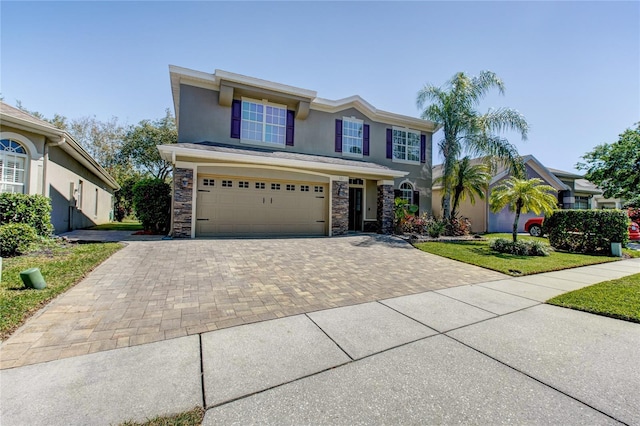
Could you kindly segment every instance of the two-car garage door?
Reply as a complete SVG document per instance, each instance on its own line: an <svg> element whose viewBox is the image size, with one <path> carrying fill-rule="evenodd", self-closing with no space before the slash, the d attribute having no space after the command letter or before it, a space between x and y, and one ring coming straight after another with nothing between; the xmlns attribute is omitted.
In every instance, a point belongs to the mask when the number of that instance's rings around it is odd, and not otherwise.
<svg viewBox="0 0 640 426"><path fill-rule="evenodd" d="M328 201L327 184L315 182L306 182L279 180L264 180L255 178L207 176L200 175L198 181L196 208L196 236L257 236L280 235L326 235L327 229Z"/></svg>

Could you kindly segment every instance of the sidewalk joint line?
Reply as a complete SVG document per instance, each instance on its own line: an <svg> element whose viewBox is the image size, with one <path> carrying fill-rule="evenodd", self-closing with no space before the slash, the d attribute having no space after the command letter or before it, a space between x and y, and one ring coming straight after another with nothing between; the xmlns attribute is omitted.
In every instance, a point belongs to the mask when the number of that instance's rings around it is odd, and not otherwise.
<svg viewBox="0 0 640 426"><path fill-rule="evenodd" d="M529 374L494 357L454 337L444 333L443 334L448 338L494 361L539 383L542 385L554 390L559 393L568 397L573 400L590 408L624 425L629 426L629 424L620 420L609 414L561 390L556 387L541 380Z"/></svg>
<svg viewBox="0 0 640 426"><path fill-rule="evenodd" d="M443 296L449 298L473 307L492 314L497 316L501 315L497 313L481 307L479 307L470 303L445 294L440 293L437 291L433 291L436 292L438 295ZM476 284L475 284L473 285L478 285ZM456 288L454 287L453 287L451 288Z"/></svg>
<svg viewBox="0 0 640 426"><path fill-rule="evenodd" d="M483 284L489 284L487 283L481 283L476 285L491 290L499 292L505 294L513 296L520 297L534 302L541 303L546 303L543 301L541 302L541 301L520 295L513 294L506 291L484 286ZM526 284L534 286L538 285L521 282L523 283L521 284ZM558 289L556 290L561 291L564 293L568 292L566 291Z"/></svg>
<svg viewBox="0 0 640 426"><path fill-rule="evenodd" d="M321 327L306 313L304 315L324 334L345 354L351 361L354 361L354 358L350 356L344 348L339 344Z"/></svg>
<svg viewBox="0 0 640 426"><path fill-rule="evenodd" d="M200 379L201 385L202 401L202 405L205 410L206 410L206 397L205 392L204 369L203 352L202 337L202 333L198 333L199 343L199 347L200 369Z"/></svg>

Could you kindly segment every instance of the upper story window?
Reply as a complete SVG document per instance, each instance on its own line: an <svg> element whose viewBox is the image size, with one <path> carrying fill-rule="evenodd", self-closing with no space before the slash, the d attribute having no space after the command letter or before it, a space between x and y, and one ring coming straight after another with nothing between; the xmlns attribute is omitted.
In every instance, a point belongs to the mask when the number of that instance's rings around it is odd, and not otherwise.
<svg viewBox="0 0 640 426"><path fill-rule="evenodd" d="M343 154L359 156L362 156L363 152L363 132L364 128L363 121L353 118L343 118L342 123L343 128L342 131L342 150Z"/></svg>
<svg viewBox="0 0 640 426"><path fill-rule="evenodd" d="M242 100L241 129L241 139L245 140L269 143L279 145L285 145L287 117L287 112L286 107L260 102L248 100Z"/></svg>
<svg viewBox="0 0 640 426"><path fill-rule="evenodd" d="M4 139L0 141L0 192L21 193L25 193L25 185L27 161L27 152L23 146L14 140Z"/></svg>
<svg viewBox="0 0 640 426"><path fill-rule="evenodd" d="M393 127L392 131L393 143L393 160L408 161L406 162L419 163L420 161L420 150L421 146L420 139L420 133L406 128Z"/></svg>

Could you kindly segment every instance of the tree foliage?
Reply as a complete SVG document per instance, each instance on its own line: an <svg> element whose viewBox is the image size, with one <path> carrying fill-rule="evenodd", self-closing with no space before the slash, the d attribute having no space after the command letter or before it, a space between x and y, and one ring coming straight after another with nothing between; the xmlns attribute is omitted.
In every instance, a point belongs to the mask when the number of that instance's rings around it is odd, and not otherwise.
<svg viewBox="0 0 640 426"><path fill-rule="evenodd" d="M137 217L142 224L145 230L153 232L157 234L168 231L170 219L171 191L170 185L163 180L154 178L140 180L132 187L133 195L133 203Z"/></svg>
<svg viewBox="0 0 640 426"><path fill-rule="evenodd" d="M461 72L457 73L444 87L438 87L428 84L419 91L417 97L417 107L423 110L421 117L435 122L443 126L444 138L438 143L439 151L444 159L444 191L443 214L445 219L449 219L451 215L450 203L453 190L451 177L457 160L465 153L472 155L487 155L501 159L509 166L513 175L524 177L524 168L515 146L499 134L510 129L519 132L524 141L527 137L528 125L524 117L518 111L508 108L491 109L483 114L476 110L480 102L490 89L498 89L500 94L504 94L504 83L494 72L484 71L478 76L469 76ZM431 103L423 109L427 102Z"/></svg>
<svg viewBox="0 0 640 426"><path fill-rule="evenodd" d="M156 147L159 144L177 143L177 133L174 118L168 109L164 118L155 121L143 120L136 126L127 126L119 122L118 118L114 116L104 122L93 116L87 116L71 119L56 113L51 120L39 112L30 110L17 101L16 107L67 132L117 181L121 188L115 195L115 216L120 219L130 214L133 209L133 184L149 176L166 179L171 171L171 165L161 159Z"/></svg>
<svg viewBox="0 0 640 426"><path fill-rule="evenodd" d="M620 135L618 141L611 144L605 144L599 145L582 157L586 161L577 163L576 167L581 170L586 170L585 178L594 183L602 189L606 198L621 198L629 200L635 200L640 198L640 121L634 129L628 129Z"/></svg>
<svg viewBox="0 0 640 426"><path fill-rule="evenodd" d="M493 212L501 211L505 206L509 206L510 210L515 212L515 216L512 234L513 242L517 242L517 232L520 214L531 211L538 215L542 213L548 214L552 212L557 204L557 198L553 193L557 191L552 187L544 184L540 178L522 179L512 176L503 181L492 189L490 197L490 207Z"/></svg>
<svg viewBox="0 0 640 426"><path fill-rule="evenodd" d="M453 189L452 200L451 217L456 217L460 201L463 201L468 198L471 204L475 204L475 198L484 199L486 190L491 176L490 172L491 166L485 163L476 164L472 164L472 160L466 155L462 160L456 161L449 185ZM434 180L434 183L442 183L444 186L444 175Z"/></svg>
<svg viewBox="0 0 640 426"><path fill-rule="evenodd" d="M161 145L177 143L177 131L174 118L169 109L167 109L165 117L155 121L146 120L142 120L135 126L130 127L125 136L121 152L121 157L123 161L130 161L136 168L142 172L146 172L158 179L164 180L168 178L172 170L172 165L161 158L157 146Z"/></svg>

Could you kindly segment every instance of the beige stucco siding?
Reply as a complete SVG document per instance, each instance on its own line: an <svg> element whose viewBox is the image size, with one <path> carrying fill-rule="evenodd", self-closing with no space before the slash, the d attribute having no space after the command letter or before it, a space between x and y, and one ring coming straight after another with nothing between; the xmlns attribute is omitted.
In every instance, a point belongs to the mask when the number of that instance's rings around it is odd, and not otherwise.
<svg viewBox="0 0 640 426"><path fill-rule="evenodd" d="M36 133L8 126L2 124L0 131L2 139L11 139L15 140L25 147L28 153L28 157L25 187L25 194L41 194L50 198L52 205L52 222L56 233L64 232L68 230L86 227L108 222L112 213L112 196L113 190L97 176L60 148L55 146L49 146L47 156L45 150L46 137ZM69 185L74 184L74 188L78 189L81 180L83 189L81 197L82 205L77 208L70 208L71 189ZM71 217L71 227L69 221Z"/></svg>
<svg viewBox="0 0 640 426"><path fill-rule="evenodd" d="M379 164L395 170L402 170L410 173L404 178L395 180L396 187L405 180L412 182L416 190L420 191L420 211L431 211L431 181L432 133L422 132L426 139L426 163L414 164L401 163L386 158L386 131L393 125L372 120L355 108L349 108L342 111L332 113L311 109L307 118L303 120L296 119L294 129L294 147L268 146L274 150L280 149L297 153L327 156ZM186 85L180 85L179 128L178 141L187 143L210 142L249 147L260 147L260 144L248 144L230 136L231 108L218 105L219 91ZM352 117L362 120L370 126L370 155L361 157L348 156L335 151L335 120Z"/></svg>
<svg viewBox="0 0 640 426"><path fill-rule="evenodd" d="M486 198L485 200L481 200L476 197L476 201L474 205L467 199L460 202L459 211L458 215L469 219L471 223L471 232L476 233L483 233L487 232L487 210L488 208ZM434 189L433 192L432 207L434 216L441 218L442 216L442 209L441 205L442 199L442 189Z"/></svg>

